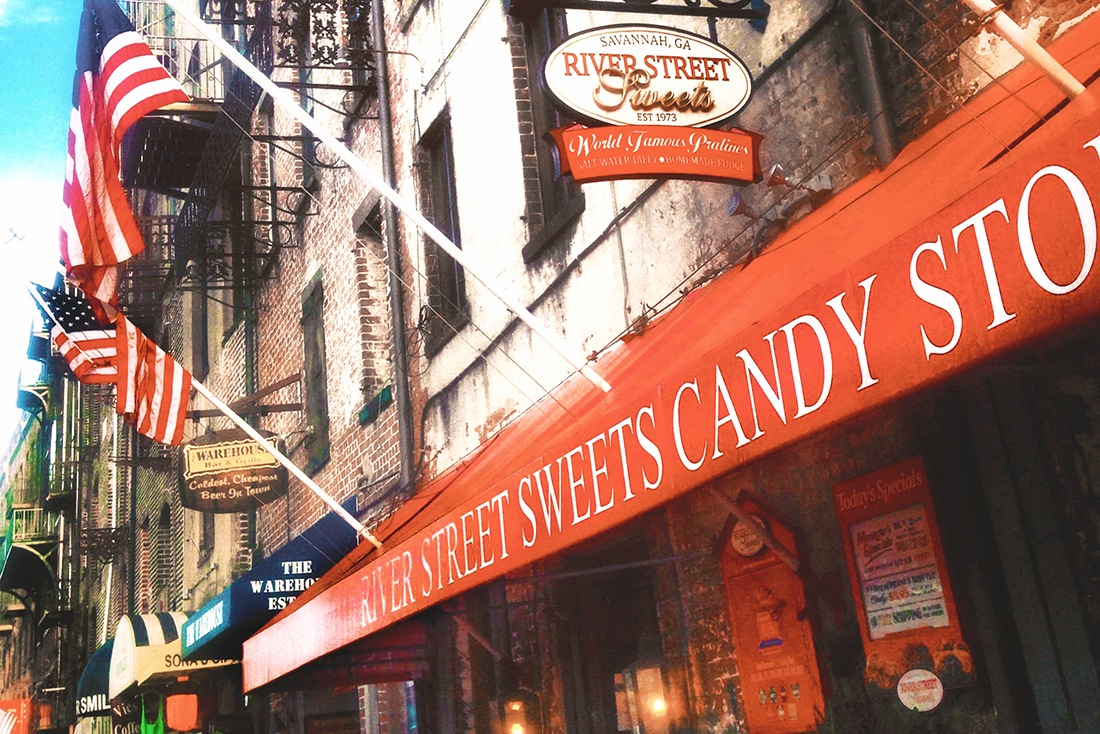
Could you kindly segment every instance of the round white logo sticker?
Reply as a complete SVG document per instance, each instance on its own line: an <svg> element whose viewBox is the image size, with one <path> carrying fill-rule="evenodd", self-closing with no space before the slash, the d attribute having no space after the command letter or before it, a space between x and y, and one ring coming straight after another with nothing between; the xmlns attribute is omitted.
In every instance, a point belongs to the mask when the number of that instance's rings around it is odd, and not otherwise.
<svg viewBox="0 0 1100 734"><path fill-rule="evenodd" d="M929 711L937 707L942 700L944 691L943 685L938 676L931 672L923 669L912 669L902 675L897 684L897 694L903 705L908 709L923 712Z"/></svg>

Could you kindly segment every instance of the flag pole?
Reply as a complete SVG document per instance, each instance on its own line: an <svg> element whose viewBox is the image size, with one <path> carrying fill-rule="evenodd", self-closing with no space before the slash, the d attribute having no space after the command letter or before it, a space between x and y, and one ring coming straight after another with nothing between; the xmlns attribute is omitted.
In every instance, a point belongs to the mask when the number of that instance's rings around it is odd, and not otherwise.
<svg viewBox="0 0 1100 734"><path fill-rule="evenodd" d="M250 425L199 381L192 378L192 386L212 404L251 438L256 441L290 472L320 498L322 502L338 515L356 531L357 535L366 539L378 549L382 550L382 544L362 524L309 477L287 457ZM24 284L28 292L41 309L57 327L64 331L64 328L58 321L52 310L30 284L30 280L23 276ZM79 350L79 345L73 345Z"/></svg>
<svg viewBox="0 0 1100 734"><path fill-rule="evenodd" d="M332 497L322 489L296 465L226 404L212 393L200 382L193 379L192 386L204 397L250 437L262 446L297 478L319 497L325 504L355 529L358 535L371 542L380 551L383 545L355 518Z"/></svg>
<svg viewBox="0 0 1100 734"><path fill-rule="evenodd" d="M606 393L612 388L584 359L574 355L568 347L526 308L495 286L472 259L390 186L364 162L291 98L289 94L250 62L230 44L222 38L221 34L187 8L178 0L165 0L166 4L191 24L220 50L227 59L240 69L288 112L397 208L541 338L549 346L594 385Z"/></svg>

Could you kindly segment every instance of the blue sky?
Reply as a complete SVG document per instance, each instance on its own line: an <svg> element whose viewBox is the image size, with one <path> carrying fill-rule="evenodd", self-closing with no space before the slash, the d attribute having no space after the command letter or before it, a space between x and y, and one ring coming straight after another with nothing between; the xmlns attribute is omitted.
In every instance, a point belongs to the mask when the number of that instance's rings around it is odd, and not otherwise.
<svg viewBox="0 0 1100 734"><path fill-rule="evenodd" d="M49 283L50 268L44 259L26 251L27 245L44 254L47 261L57 261L57 231L65 163L77 34L82 0L0 0L0 298L5 316L0 321L0 445L6 446L21 413L14 407L20 370L28 383L37 375L25 356L34 308L18 274L20 267L39 282ZM21 234L26 245L9 241L12 229Z"/></svg>

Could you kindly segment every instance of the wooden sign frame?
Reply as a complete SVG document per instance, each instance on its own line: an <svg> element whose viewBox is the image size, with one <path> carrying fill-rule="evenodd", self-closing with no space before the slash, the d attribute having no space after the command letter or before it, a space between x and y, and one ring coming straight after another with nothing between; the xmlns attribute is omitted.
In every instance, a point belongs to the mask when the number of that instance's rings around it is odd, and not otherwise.
<svg viewBox="0 0 1100 734"><path fill-rule="evenodd" d="M970 650L963 640L923 458L917 456L835 486L834 503L842 532L842 541L866 656L865 683L871 691L887 692L895 688L900 678L910 670L921 669L937 674L946 689L974 684L976 676Z"/></svg>

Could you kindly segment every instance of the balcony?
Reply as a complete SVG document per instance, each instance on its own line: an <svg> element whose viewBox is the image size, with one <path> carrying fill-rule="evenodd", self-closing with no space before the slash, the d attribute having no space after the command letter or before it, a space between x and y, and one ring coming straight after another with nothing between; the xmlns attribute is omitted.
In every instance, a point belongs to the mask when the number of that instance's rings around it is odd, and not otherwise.
<svg viewBox="0 0 1100 734"><path fill-rule="evenodd" d="M14 507L13 511L12 530L12 543L19 545L32 545L40 543L57 542L58 536L59 516L42 508L26 508Z"/></svg>
<svg viewBox="0 0 1100 734"><path fill-rule="evenodd" d="M180 82L192 99L189 103L171 105L146 116L133 127L122 148L122 174L124 185L133 191L146 192L165 198L150 205L148 197L140 209L152 213L139 218L147 250L130 264L120 288L121 308L147 331L160 315L165 292L188 276L186 265L194 255L206 260L206 225L216 204L218 192L228 174L259 97L259 89L230 65L212 43L160 0L127 0L122 6L157 57ZM272 67L270 2L248 4L235 0L199 0L199 14L256 65L269 73Z"/></svg>

